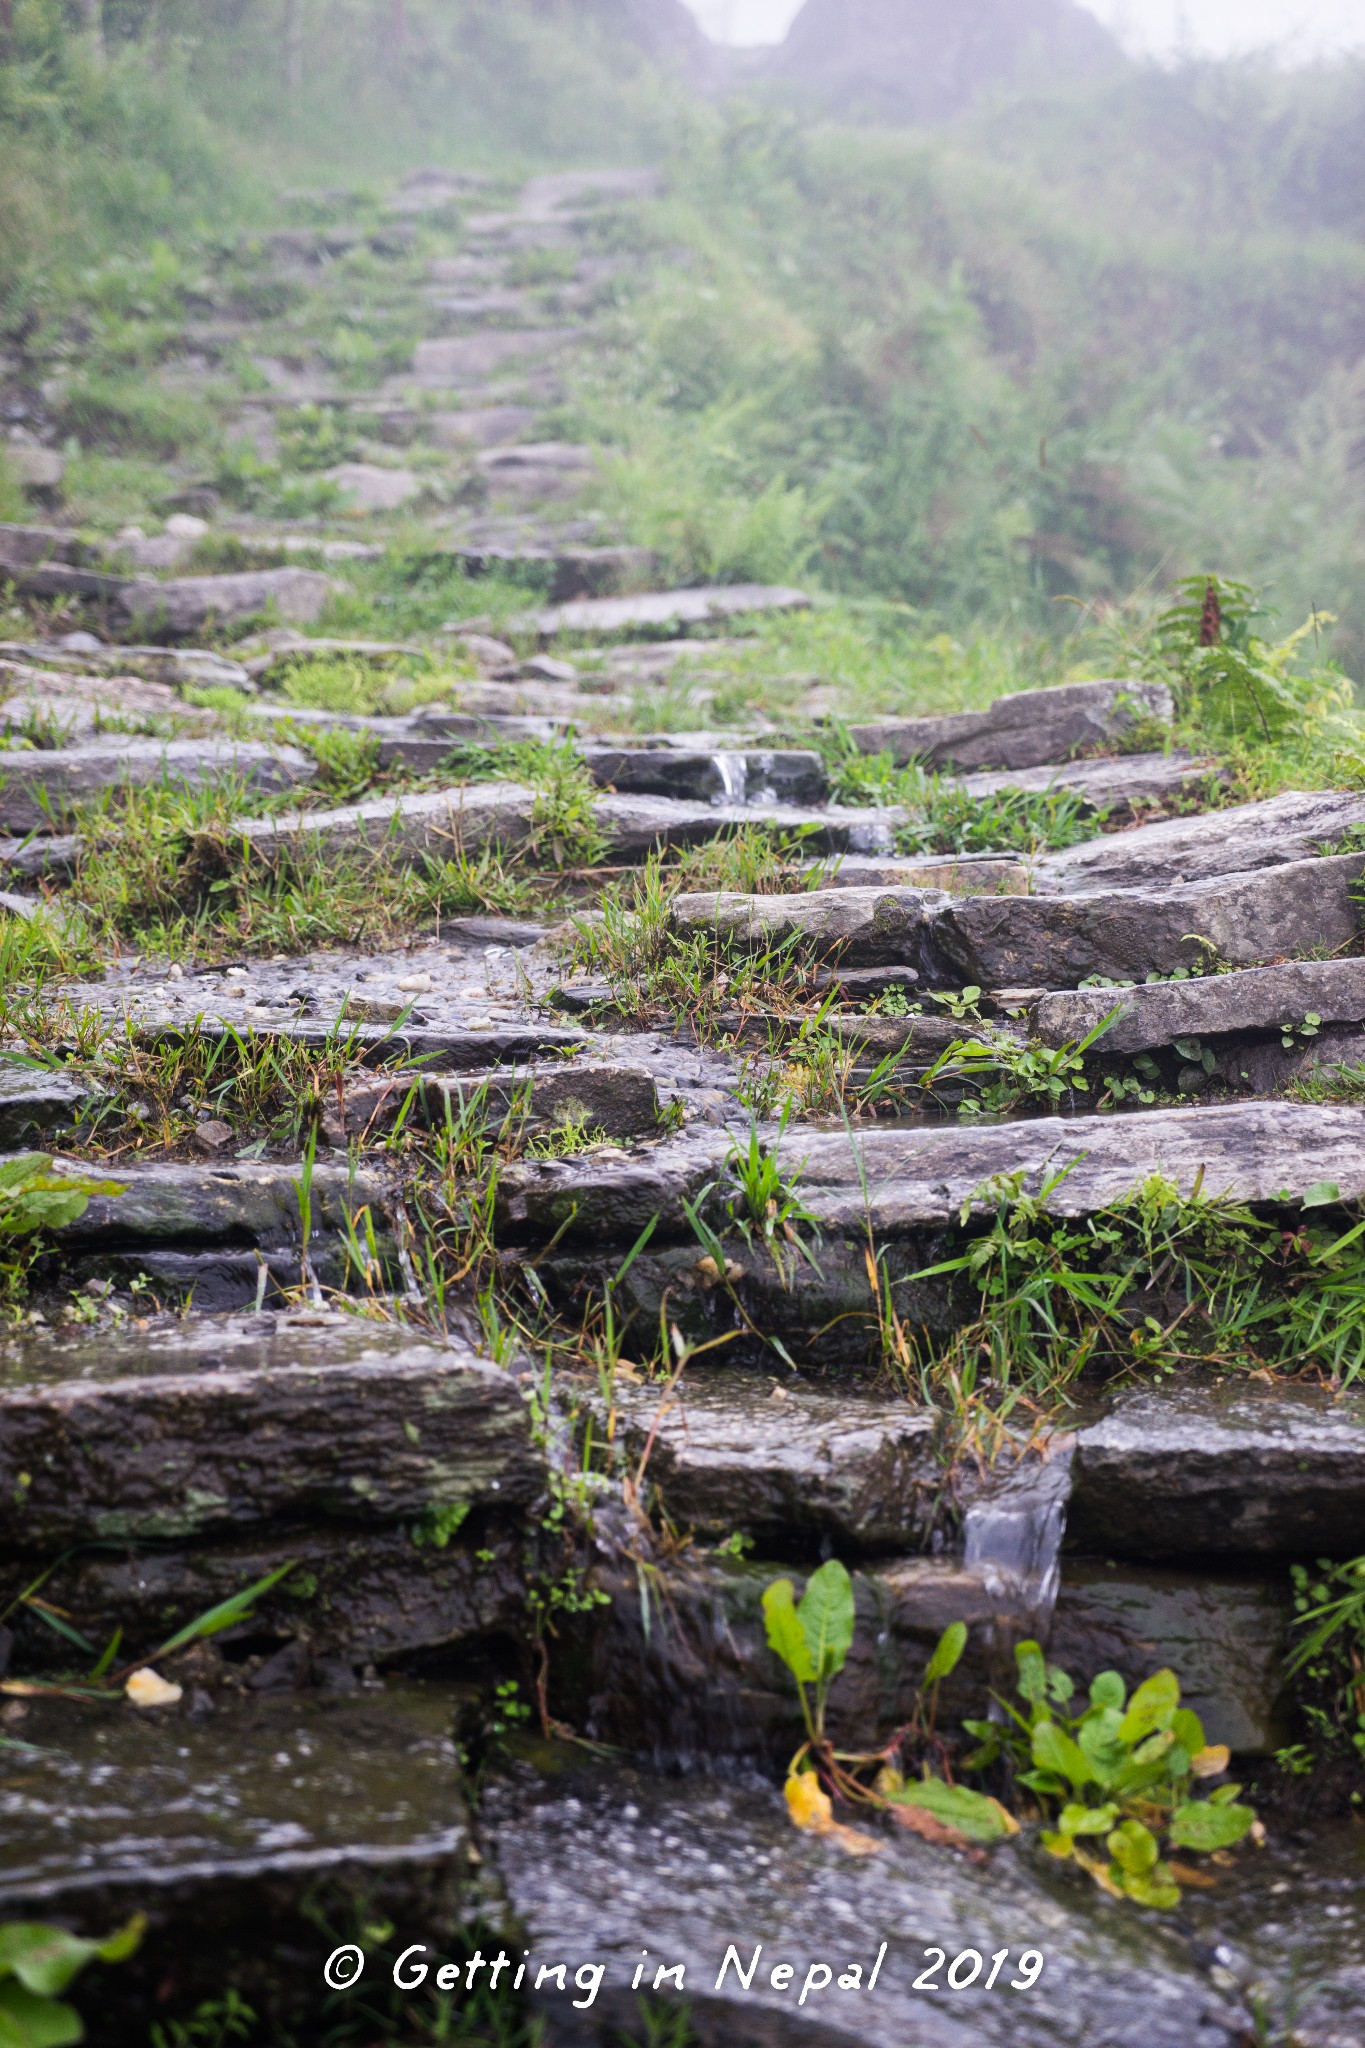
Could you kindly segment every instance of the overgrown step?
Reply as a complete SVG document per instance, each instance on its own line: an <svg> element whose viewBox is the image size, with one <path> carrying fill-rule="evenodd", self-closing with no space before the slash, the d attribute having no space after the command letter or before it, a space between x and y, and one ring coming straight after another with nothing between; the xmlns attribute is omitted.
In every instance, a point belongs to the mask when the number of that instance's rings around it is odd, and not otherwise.
<svg viewBox="0 0 1365 2048"><path fill-rule="evenodd" d="M1004 1455L985 1473L969 1462L952 1470L940 1411L842 1389L838 1395L762 1375L714 1370L674 1389L615 1382L609 1403L585 1389L600 1437L609 1404L628 1466L650 1449L641 1475L674 1526L714 1541L742 1531L775 1556L813 1556L826 1546L842 1557L917 1550L964 1508L986 1513L1004 1484L1022 1519L1041 1508L1044 1476L1035 1457ZM1352 1556L1365 1547L1365 1393L1291 1384L1243 1386L1168 1387L1118 1392L1093 1417L1058 1419L1050 1447L1061 1474L1057 1493L1069 1548L1126 1563Z"/></svg>
<svg viewBox="0 0 1365 2048"><path fill-rule="evenodd" d="M211 627L230 627L269 613L295 626L315 622L330 599L344 588L334 579L314 570L293 567L223 575L157 580L103 579L116 585L114 618L125 629L168 640L189 638Z"/></svg>
<svg viewBox="0 0 1365 2048"><path fill-rule="evenodd" d="M235 1327L194 1322L189 1329L119 1330L67 1340L10 1340L0 1351L0 1550L39 1552L96 1540L130 1542L252 1534L273 1523L316 1521L369 1525L420 1520L425 1511L524 1506L543 1484L542 1462L532 1448L527 1411L515 1381L456 1343L435 1343L383 1325L284 1316Z"/></svg>
<svg viewBox="0 0 1365 2048"><path fill-rule="evenodd" d="M1050 1207L1059 1216L1081 1217L1125 1199L1151 1174L1161 1174L1188 1195L1198 1180L1206 1196L1295 1208L1310 1191L1332 1183L1347 1204L1365 1193L1365 1109L1257 1102L1122 1116L1047 1118L976 1128L874 1126L849 1132L809 1124L767 1129L781 1170L825 1232L866 1242L943 1230L998 1175L1019 1174L1021 1189L1036 1194L1051 1180ZM505 1224L520 1237L549 1236L564 1226L566 1240L629 1244L654 1217L661 1235L694 1241L682 1206L725 1178L734 1143L724 1131L698 1129L620 1159L523 1162L506 1170L499 1192Z"/></svg>
<svg viewBox="0 0 1365 2048"><path fill-rule="evenodd" d="M417 864L428 855L445 860L490 846L512 851L554 836L554 819L538 792L509 782L488 782L393 798L379 798L336 809L233 821L233 840L265 860L299 849L332 856L371 850L396 863ZM835 807L817 811L782 805L692 803L656 796L606 796L592 805L591 822L605 843L609 858L638 863L657 849L701 843L749 824L805 834L813 849L871 851L890 846L894 818L887 812Z"/></svg>
<svg viewBox="0 0 1365 2048"><path fill-rule="evenodd" d="M1058 763L1086 751L1112 751L1114 742L1156 724L1169 728L1175 709L1169 689L1163 684L1128 679L1071 683L998 697L986 711L919 718L884 720L848 728L857 747L866 754L890 753L899 764L913 759L934 768L1025 770Z"/></svg>
<svg viewBox="0 0 1365 2048"><path fill-rule="evenodd" d="M1308 951L1340 953L1358 942L1362 922L1355 892L1365 870L1364 851L1211 877L1179 886L1155 886L1068 896L968 895L952 902L930 890L854 888L792 896L750 896L729 892L685 894L675 898L670 917L679 936L709 932L749 950L767 950L791 941L806 955L862 966L914 965L930 986L1066 987L1095 976L1124 980L1199 970L1209 958L1238 968Z"/></svg>
<svg viewBox="0 0 1365 2048"><path fill-rule="evenodd" d="M1271 798L1164 821L1037 856L1034 886L1043 894L1078 895L1118 889L1162 888L1303 862L1319 854L1346 853L1358 844L1365 827L1365 791L1287 791Z"/></svg>
<svg viewBox="0 0 1365 2048"><path fill-rule="evenodd" d="M113 792L162 787L200 788L218 784L271 794L310 783L318 773L314 758L293 747L210 739L165 740L109 737L58 749L0 749L0 831L16 834L51 831L69 822L80 807Z"/></svg>
<svg viewBox="0 0 1365 2048"><path fill-rule="evenodd" d="M1070 793L1081 799L1082 810L1104 812L1106 825L1112 828L1154 806L1162 807L1203 796L1210 786L1216 787L1227 778L1211 757L1196 757L1181 749L1165 753L1139 753L1110 758L1085 758L1069 764L965 774L953 778L956 787L973 799L987 799L1012 790L1035 794Z"/></svg>
<svg viewBox="0 0 1365 2048"><path fill-rule="evenodd" d="M793 1830L777 1788L742 1785L694 1769L682 1779L587 1765L563 1775L524 1774L488 1785L484 1825L512 1907L526 1928L536 1966L590 1954L607 1966L593 2009L572 2026L567 1996L547 1977L537 2000L556 2041L588 2042L639 2029L636 1980L669 2019L683 2007L698 2048L907 2048L1221 2048L1245 2042L1252 1996L1279 2000L1282 1984L1302 1985L1294 2023L1305 2039L1355 2048L1354 1998L1362 1923L1355 1852L1347 1831L1325 1831L1311 1854L1286 1843L1238 1860L1211 1891L1190 1891L1176 1933L1152 1915L1123 1915L1020 1840L976 1863L888 1830L878 1854L851 1860L836 1845ZM1011 1989L1026 1947L1043 1962L1033 1990ZM1310 1974L1294 1960L1311 1954ZM868 1989L884 1941L882 1967Z"/></svg>
<svg viewBox="0 0 1365 2048"><path fill-rule="evenodd" d="M346 1697L217 1694L207 1715L191 1710L192 1694L170 1712L53 1700L31 1701L0 1783L0 1909L6 1920L53 1920L101 1939L136 1912L147 1915L148 1929L135 1957L115 1969L93 1971L71 1994L100 2048L142 2048L150 2013L187 2022L230 1982L278 2039L323 2026L322 1961L335 1943L385 1918L440 1954L462 1954L462 1930L472 1919L501 1919L499 1896L475 1857L447 1687L414 1683ZM297 1971L279 1968L281 1954L309 1958Z"/></svg>
<svg viewBox="0 0 1365 2048"><path fill-rule="evenodd" d="M327 1105L323 1127L334 1143L343 1144L347 1136L381 1134L398 1124L441 1128L477 1117L482 1125L495 1130L510 1122L524 1134L576 1130L588 1138L632 1139L647 1136L658 1128L660 1108L655 1077L646 1067L617 1060L592 1063L584 1059L545 1066L512 1065L456 1075L402 1072L345 1086L344 1107Z"/></svg>
<svg viewBox="0 0 1365 2048"><path fill-rule="evenodd" d="M278 1288L297 1286L303 1281L301 1199L307 1198L312 1231L307 1248L308 1267L321 1283L338 1288L363 1277L366 1222L373 1227L381 1264L392 1259L393 1247L385 1212L385 1189L374 1175L328 1164L315 1166L307 1176L301 1166L227 1161L196 1165L157 1164L120 1166L107 1176L122 1184L121 1194L92 1196L82 1217L52 1233L53 1246L33 1276L40 1290L103 1278L125 1287L143 1277L159 1295L192 1296L199 1309L234 1309L256 1300L261 1287L272 1301ZM75 1160L58 1160L58 1171L84 1174L88 1170Z"/></svg>
<svg viewBox="0 0 1365 2048"><path fill-rule="evenodd" d="M613 598L586 599L546 608L533 615L532 624L546 641L565 634L604 635L663 628L684 629L749 614L790 612L808 608L810 600L806 593L789 587L735 584Z"/></svg>

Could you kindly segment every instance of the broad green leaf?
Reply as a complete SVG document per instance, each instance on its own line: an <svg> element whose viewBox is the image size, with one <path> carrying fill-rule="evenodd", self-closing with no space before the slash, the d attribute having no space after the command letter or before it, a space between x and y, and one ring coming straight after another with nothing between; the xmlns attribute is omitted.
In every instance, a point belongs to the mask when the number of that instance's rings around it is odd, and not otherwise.
<svg viewBox="0 0 1365 2048"><path fill-rule="evenodd" d="M855 1613L852 1583L846 1568L832 1558L810 1576L797 1611L816 1676L820 1680L832 1677L842 1669L854 1637Z"/></svg>
<svg viewBox="0 0 1365 2048"><path fill-rule="evenodd" d="M1339 1187L1335 1182L1316 1182L1306 1189L1301 1199L1301 1206L1306 1209L1335 1205L1341 1203L1341 1195Z"/></svg>
<svg viewBox="0 0 1365 2048"><path fill-rule="evenodd" d="M1125 1702L1126 1690L1122 1676L1113 1670L1102 1672L1095 1677L1089 1688L1089 1697L1092 1705L1096 1707L1122 1710Z"/></svg>
<svg viewBox="0 0 1365 2048"><path fill-rule="evenodd" d="M1040 1647L1036 1641L1026 1639L1016 1646L1015 1654L1018 1671L1018 1689L1021 1695L1033 1705L1046 1698L1047 1666Z"/></svg>
<svg viewBox="0 0 1365 2048"><path fill-rule="evenodd" d="M1142 1873L1113 1870L1124 1893L1136 1903L1160 1910L1172 1910L1180 1904L1179 1889L1167 1865L1159 1862L1150 1872Z"/></svg>
<svg viewBox="0 0 1365 2048"><path fill-rule="evenodd" d="M959 1621L950 1625L941 1636L925 1672L924 1683L926 1688L951 1674L961 1659L968 1637L968 1629L965 1623Z"/></svg>
<svg viewBox="0 0 1365 2048"><path fill-rule="evenodd" d="M1047 1852L1061 1860L1069 1859L1073 1853L1073 1838L1068 1834L1054 1831L1042 1830L1039 1838L1042 1845Z"/></svg>
<svg viewBox="0 0 1365 2048"><path fill-rule="evenodd" d="M0 1195L21 1186L26 1182L49 1173L54 1163L53 1155L42 1153L26 1153L17 1155L0 1163Z"/></svg>
<svg viewBox="0 0 1365 2048"><path fill-rule="evenodd" d="M1121 1737L1125 1742L1136 1744L1153 1730L1170 1728L1175 1713L1179 1706L1180 1692L1178 1679L1172 1670L1165 1668L1154 1674L1140 1685L1132 1695L1120 1731Z"/></svg>
<svg viewBox="0 0 1365 2048"><path fill-rule="evenodd" d="M895 1796L894 1803L915 1807L929 1812L937 1819L955 1828L970 1840L983 1843L999 1841L1017 1831L1017 1824L997 1801L968 1788L931 1779L923 1782L909 1782Z"/></svg>
<svg viewBox="0 0 1365 2048"><path fill-rule="evenodd" d="M1094 1777L1092 1765L1076 1742L1055 1723L1043 1721L1034 1728L1032 1738L1032 1754L1034 1763L1046 1770L1059 1773L1078 1791Z"/></svg>
<svg viewBox="0 0 1365 2048"><path fill-rule="evenodd" d="M17 1978L28 1990L44 1997L53 1997L64 1991L78 1973L99 1954L99 1943L76 1936L63 1929L43 1923L15 1922L0 1925L0 1976Z"/></svg>
<svg viewBox="0 0 1365 2048"><path fill-rule="evenodd" d="M769 1645L799 1683L813 1683L816 1676L804 1630L795 1606L793 1584L788 1578L773 1583L764 1591L762 1603Z"/></svg>
<svg viewBox="0 0 1365 2048"><path fill-rule="evenodd" d="M1058 1823L1060 1830L1068 1836L1094 1835L1104 1833L1113 1826L1119 1815L1119 1808L1111 1802L1094 1809L1070 1802L1062 1809Z"/></svg>
<svg viewBox="0 0 1365 2048"><path fill-rule="evenodd" d="M0 2048L71 2048L85 2039L84 2026L74 2008L32 1992L11 1979L0 1984Z"/></svg>
<svg viewBox="0 0 1365 2048"><path fill-rule="evenodd" d="M1171 1723L1171 1730L1178 1744L1193 1757L1203 1751L1206 1745L1203 1726L1198 1715L1188 1708L1181 1708L1176 1712Z"/></svg>
<svg viewBox="0 0 1365 2048"><path fill-rule="evenodd" d="M1255 1821L1255 1811L1246 1805L1188 1801L1177 1807L1169 1825L1169 1838L1173 1845L1199 1853L1225 1848L1243 1839Z"/></svg>
<svg viewBox="0 0 1365 2048"><path fill-rule="evenodd" d="M1107 1837L1107 1846L1114 1861L1126 1874L1145 1875L1151 1872L1157 1864L1159 1852L1157 1840L1148 1828L1138 1820L1130 1818L1121 1822Z"/></svg>

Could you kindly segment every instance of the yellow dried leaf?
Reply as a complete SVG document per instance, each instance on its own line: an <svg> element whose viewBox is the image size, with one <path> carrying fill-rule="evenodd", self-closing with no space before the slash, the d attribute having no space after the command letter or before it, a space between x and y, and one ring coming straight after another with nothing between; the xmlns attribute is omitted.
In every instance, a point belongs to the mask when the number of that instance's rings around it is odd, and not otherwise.
<svg viewBox="0 0 1365 2048"><path fill-rule="evenodd" d="M846 1854L857 1856L865 1856L878 1853L882 1850L883 1844L865 1832L842 1824L834 1823L826 1832Z"/></svg>
<svg viewBox="0 0 1365 2048"><path fill-rule="evenodd" d="M1208 1745L1191 1758L1191 1772L1197 1779L1218 1775L1227 1770L1230 1762L1230 1749L1225 1745Z"/></svg>
<svg viewBox="0 0 1365 2048"><path fill-rule="evenodd" d="M822 1834L828 1832L834 1827L832 1802L821 1786L814 1771L790 1774L784 1788L791 1819L799 1828Z"/></svg>
<svg viewBox="0 0 1365 2048"><path fill-rule="evenodd" d="M183 1696L182 1687L165 1680L152 1669L144 1667L133 1672L126 1681L125 1692L129 1701L139 1708L152 1708L176 1705Z"/></svg>

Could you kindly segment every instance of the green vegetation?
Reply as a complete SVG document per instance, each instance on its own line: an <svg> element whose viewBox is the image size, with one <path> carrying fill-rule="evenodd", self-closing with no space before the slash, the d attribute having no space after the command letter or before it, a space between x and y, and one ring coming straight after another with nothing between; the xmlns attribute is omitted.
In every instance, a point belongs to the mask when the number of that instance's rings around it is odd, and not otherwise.
<svg viewBox="0 0 1365 2048"><path fill-rule="evenodd" d="M1092 1681L1085 1707L1068 1713L1077 1689L1066 1671L1047 1663L1037 1642L1025 1641L1016 1646L1018 1706L996 1696L1005 1719L964 1723L981 1744L963 1767L981 1772L1005 1758L1015 1785L1032 1794L1045 1818L1055 1823L1041 1834L1043 1846L1056 1858L1078 1862L1103 1890L1145 1906L1169 1910L1180 1903L1180 1883L1205 1880L1175 1859L1181 1854L1225 1851L1258 1829L1255 1811L1237 1802L1241 1786L1226 1780L1201 1798L1197 1788L1226 1774L1230 1756L1225 1747L1207 1744L1199 1717L1180 1705L1180 1685L1173 1671L1158 1671L1129 1694L1120 1673L1104 1671ZM1101 1837L1110 1857L1107 1863L1093 1852Z"/></svg>
<svg viewBox="0 0 1365 2048"><path fill-rule="evenodd" d="M87 2038L81 2017L61 1996L71 1984L93 1961L115 1964L128 1960L141 1941L146 1920L139 1915L101 1942L83 1939L60 1927L28 1922L11 1922L0 1925L0 2038L7 2048L71 2048Z"/></svg>
<svg viewBox="0 0 1365 2048"><path fill-rule="evenodd" d="M1330 1759L1346 1756L1353 1763L1355 1774L1365 1770L1365 1557L1345 1562L1319 1559L1314 1566L1292 1565L1296 1637L1286 1672L1296 1683L1300 1709L1308 1726L1312 1748L1293 1752L1311 1770L1315 1751ZM1351 1795L1357 1804L1363 1796L1358 1788Z"/></svg>

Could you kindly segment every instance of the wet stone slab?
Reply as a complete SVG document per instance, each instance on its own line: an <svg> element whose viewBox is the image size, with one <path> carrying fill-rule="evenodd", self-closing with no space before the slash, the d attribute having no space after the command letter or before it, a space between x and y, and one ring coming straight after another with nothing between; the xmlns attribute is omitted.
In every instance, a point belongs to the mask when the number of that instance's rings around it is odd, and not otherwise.
<svg viewBox="0 0 1365 2048"><path fill-rule="evenodd" d="M1029 1191L1075 1162L1049 1198L1054 1214L1080 1216L1126 1198L1149 1174L1160 1173L1188 1193L1199 1176L1205 1193L1254 1203L1295 1205L1319 1183L1334 1182L1348 1203L1365 1190L1365 1110L1289 1103L1249 1103L1118 1117L1045 1118L981 1128L867 1128L851 1139L844 1131L809 1125L789 1126L777 1147L783 1173L796 1180L803 1201L827 1233L895 1235L945 1227L996 1174L1019 1171ZM666 1235L691 1236L682 1205L724 1173L732 1142L724 1132L697 1130L621 1158L525 1163L509 1168L500 1185L503 1219L515 1233L554 1234L578 1210L565 1236L631 1243L653 1215Z"/></svg>
<svg viewBox="0 0 1365 2048"><path fill-rule="evenodd" d="M49 832L69 821L76 809L111 792L162 787L201 788L221 784L274 794L311 782L318 771L312 758L295 748L221 740L120 739L111 737L57 750L0 750L0 831L17 835Z"/></svg>
<svg viewBox="0 0 1365 2048"><path fill-rule="evenodd" d="M1249 2038L1240 1987L1260 1971L1287 1974L1307 1909L1282 1906L1273 1943L1240 1945L1221 1989L1210 1976L1214 1952L1154 1917L1136 1915L1020 1841L977 1863L912 1839L888 1836L880 1854L855 1860L791 1827L775 1787L725 1783L699 1772L679 1782L617 1768L535 1779L528 1773L488 1787L486 1829L512 1906L527 1927L537 1965L583 1954L604 1961L607 1971L593 2012L574 2014L563 1999L541 1992L556 2043L575 2048L606 2042L638 2015L629 1989L643 1948L651 1965L681 1964L692 2035L701 2047L844 2048L1134 2048L1233 2048ZM1324 1978L1353 1972L1353 1914L1316 1942ZM1023 1950L1041 1950L1044 1968L1032 1991L1010 1989ZM865 1988L883 1941L887 1948L875 1989L841 1989L833 1980L856 1965ZM748 1971L760 1951L747 1993L732 1970L718 1990L716 1981L731 1943ZM954 1972L961 1989L949 1989L945 1967L970 1950L984 1960L975 1985L970 1960ZM989 1992L982 1987L994 1954L1004 1950L1012 1966ZM808 1972L816 1961L830 1966L830 1983L819 1977L800 2005ZM793 1974L772 1984L771 1970L785 1961ZM665 1986L659 1996L669 2009L683 2001ZM1240 1872L1224 1879L1214 1900L1240 1882ZM1332 1993L1319 1988L1312 2011L1321 2012ZM1311 2037L1356 2045L1351 2034Z"/></svg>
<svg viewBox="0 0 1365 2048"><path fill-rule="evenodd" d="M1054 1047L1082 1038L1114 1010L1119 1011L1099 1042L1100 1054L1132 1054L1168 1045L1182 1037L1229 1037L1301 1027L1310 1013L1325 1025L1365 1023L1365 958L1301 961L1169 983L1046 994L1031 1007L1031 1026L1045 1045Z"/></svg>
<svg viewBox="0 0 1365 2048"><path fill-rule="evenodd" d="M784 1387L758 1375L720 1374L666 1396L664 1389L616 1386L617 1438L637 1458L653 1435L646 1471L649 1486L672 1524L716 1540L741 1530L786 1557L832 1544L837 1554L919 1548L930 1528L944 1479L936 1413L901 1402L866 1400Z"/></svg>
<svg viewBox="0 0 1365 2048"><path fill-rule="evenodd" d="M961 776L957 785L973 799L986 799L1007 791L1034 793L1068 792L1081 798L1086 809L1104 812L1110 827L1151 807L1164 805L1187 795L1199 795L1210 782L1220 779L1216 762L1211 757L1196 757L1180 749L1167 753L1144 753L1110 758L1086 759L1067 765L983 772Z"/></svg>
<svg viewBox="0 0 1365 2048"><path fill-rule="evenodd" d="M1365 821L1365 792L1285 792L1272 798L1139 827L1078 846L1040 855L1035 864L1035 889L1046 894L1077 894L1116 889L1168 886L1301 862L1324 852L1345 851Z"/></svg>
<svg viewBox="0 0 1365 2048"><path fill-rule="evenodd" d="M1165 684L1100 679L1001 696L986 711L876 722L849 728L856 745L866 754L889 752L899 764L915 759L932 768L1028 770L1063 762L1082 751L1112 750L1112 742L1154 720L1168 728L1174 715L1174 703Z"/></svg>
<svg viewBox="0 0 1365 2048"><path fill-rule="evenodd" d="M0 1063L0 1149L19 1150L37 1145L44 1134L73 1125L94 1093L92 1085L77 1077L55 1072L29 1069Z"/></svg>
<svg viewBox="0 0 1365 2048"><path fill-rule="evenodd" d="M1218 1389L1169 1388L1120 1395L1106 1416L1077 1433L1067 1525L1069 1542L1098 1555L1153 1559L1357 1556L1365 1547L1365 1394L1351 1387L1336 1395L1319 1387L1241 1387L1235 1381Z"/></svg>
<svg viewBox="0 0 1365 2048"><path fill-rule="evenodd" d="M471 1830L446 1689L412 1684L343 1698L312 1696L226 1700L206 1719L54 1702L35 1703L22 1729L30 1748L6 1750L0 1773L0 1906L6 1918L54 1920L100 1937L138 1911L149 1917L144 1941L133 1960L75 1987L73 1995L99 2048L142 2048L151 2013L186 2017L230 1982L276 2038L306 2038L322 2025L320 1967L335 1939L326 1930L389 1918L408 1939L458 1953L462 1925L474 1917L501 1918L497 1893L471 1858Z"/></svg>
<svg viewBox="0 0 1365 2048"><path fill-rule="evenodd" d="M8 1339L0 1347L0 1548L34 1551L85 1541L176 1539L242 1531L292 1519L373 1524L419 1518L428 1507L513 1506L533 1498L542 1483L542 1465L531 1444L526 1407L515 1381L456 1342L436 1343L382 1325L277 1317L140 1332L133 1327L63 1340Z"/></svg>
<svg viewBox="0 0 1365 2048"><path fill-rule="evenodd" d="M144 1276L161 1300L192 1298L196 1308L233 1310L301 1283L300 1169L296 1166L234 1161L195 1165L160 1164L119 1167L120 1195L94 1195L80 1219L52 1233L53 1250L40 1261L31 1283L39 1294L98 1278L125 1286ZM346 1243L355 1229L364 1232L366 1214L374 1227L381 1263L393 1258L382 1183L373 1175L323 1163L312 1170L309 1268L322 1285L344 1287L353 1270ZM80 1161L58 1160L58 1171L86 1171Z"/></svg>

